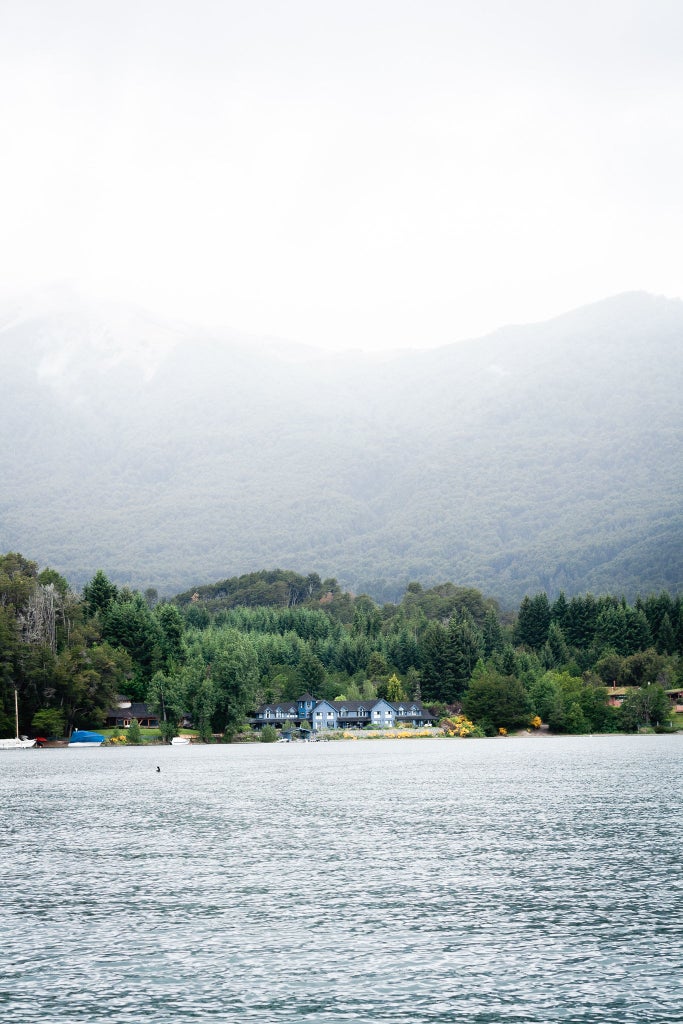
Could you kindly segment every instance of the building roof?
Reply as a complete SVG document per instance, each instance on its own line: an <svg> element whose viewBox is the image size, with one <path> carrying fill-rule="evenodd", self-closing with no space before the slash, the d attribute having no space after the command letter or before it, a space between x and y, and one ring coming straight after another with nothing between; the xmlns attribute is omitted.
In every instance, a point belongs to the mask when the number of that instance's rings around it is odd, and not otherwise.
<svg viewBox="0 0 683 1024"><path fill-rule="evenodd" d="M106 713L106 718L158 718L158 713L151 710L145 702L131 702L125 706L117 706L109 709Z"/></svg>
<svg viewBox="0 0 683 1024"><path fill-rule="evenodd" d="M351 700L341 701L319 700L313 699L317 708L323 705L331 708L339 715L343 708L348 715L358 716L359 709L363 708L368 718L371 711L381 704L390 707L398 716L400 708L404 708L401 717L417 716L427 719L435 718L423 705L420 700L408 700L397 702L390 702L383 698L374 698L370 700ZM274 716L278 709L284 714L291 714L298 717L298 704L305 698L301 697L294 701L283 701L260 705L256 711L256 715L262 715L269 711Z"/></svg>

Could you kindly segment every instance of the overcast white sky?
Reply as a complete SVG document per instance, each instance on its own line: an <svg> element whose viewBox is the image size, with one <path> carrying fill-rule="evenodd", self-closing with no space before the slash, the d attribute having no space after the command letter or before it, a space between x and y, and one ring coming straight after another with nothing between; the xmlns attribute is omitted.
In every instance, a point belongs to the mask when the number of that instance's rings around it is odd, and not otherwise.
<svg viewBox="0 0 683 1024"><path fill-rule="evenodd" d="M538 320L621 291L640 288L674 297L683 294L683 2L672 0L233 0L0 0L1 279L4 291L67 277L106 294L133 300L168 315L330 347L436 346L506 324Z"/></svg>

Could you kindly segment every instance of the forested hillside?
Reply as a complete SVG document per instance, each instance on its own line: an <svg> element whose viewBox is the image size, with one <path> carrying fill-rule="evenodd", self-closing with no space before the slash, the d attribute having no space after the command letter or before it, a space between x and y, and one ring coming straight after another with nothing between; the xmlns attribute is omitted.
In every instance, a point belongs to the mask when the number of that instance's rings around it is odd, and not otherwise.
<svg viewBox="0 0 683 1024"><path fill-rule="evenodd" d="M497 602L477 590L446 583L430 589L412 582L397 603L377 604L365 595L355 597L340 588L335 579L265 571L222 581L164 603L149 588L145 594L116 586L100 569L77 595L59 574L15 553L0 556L0 736L13 735L14 689L19 693L22 730L60 735L76 726L99 726L119 694L150 704L162 720L167 739L187 714L202 738L249 736L248 720L262 702L292 701L304 691L329 700L423 700L438 720L465 711L481 735L545 722L554 732L629 731L645 726L670 727L672 691L682 687L683 598L662 593L645 597L630 605L616 597L584 595L550 601L544 591L525 598L514 616L501 614ZM608 699L618 686L623 703L617 709Z"/></svg>
<svg viewBox="0 0 683 1024"><path fill-rule="evenodd" d="M363 354L325 355L294 346L201 331L112 306L85 306L68 296L39 307L20 305L0 314L0 370L4 384L0 414L0 550L28 550L81 586L99 564L115 582L170 593L277 564L338 578L344 588L395 601L411 579L430 586L447 578L493 595L509 607L536 590L625 594L680 590L683 577L683 520L681 505L683 302L630 293L534 326L507 328L487 337L438 349L373 357Z"/></svg>

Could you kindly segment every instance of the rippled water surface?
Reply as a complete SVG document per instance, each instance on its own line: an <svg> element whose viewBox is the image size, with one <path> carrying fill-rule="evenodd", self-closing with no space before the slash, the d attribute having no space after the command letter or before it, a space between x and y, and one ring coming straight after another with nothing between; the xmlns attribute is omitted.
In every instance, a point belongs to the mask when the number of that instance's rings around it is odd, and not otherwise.
<svg viewBox="0 0 683 1024"><path fill-rule="evenodd" d="M2 810L0 1020L20 1022L172 1022L193 1021L326 1022L602 1022L673 1022L683 1020L680 761L683 736L538 738L471 741L420 740L175 748L0 751L0 797Z"/></svg>

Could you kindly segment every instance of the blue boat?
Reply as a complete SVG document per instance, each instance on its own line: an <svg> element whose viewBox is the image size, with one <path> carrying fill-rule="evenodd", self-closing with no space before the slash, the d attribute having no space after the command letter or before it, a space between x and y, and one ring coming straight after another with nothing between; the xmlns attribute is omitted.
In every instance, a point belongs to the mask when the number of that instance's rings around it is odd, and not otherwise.
<svg viewBox="0 0 683 1024"><path fill-rule="evenodd" d="M84 730L75 730L71 735L68 746L79 748L100 746L104 743L105 739L103 735L96 732Z"/></svg>

